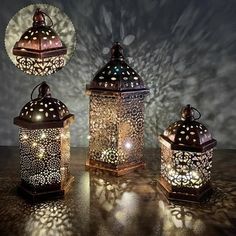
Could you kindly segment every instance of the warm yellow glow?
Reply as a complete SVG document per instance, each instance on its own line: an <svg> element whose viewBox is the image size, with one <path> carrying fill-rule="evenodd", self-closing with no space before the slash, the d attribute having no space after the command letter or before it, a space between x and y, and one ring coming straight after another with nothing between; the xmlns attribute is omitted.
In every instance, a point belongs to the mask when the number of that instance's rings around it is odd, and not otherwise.
<svg viewBox="0 0 236 236"><path fill-rule="evenodd" d="M33 142L32 146L35 147L37 146L37 143L35 142Z"/></svg>
<svg viewBox="0 0 236 236"><path fill-rule="evenodd" d="M28 137L25 133L22 138L24 140L28 139Z"/></svg>
<svg viewBox="0 0 236 236"><path fill-rule="evenodd" d="M41 115L37 115L36 118L36 120L41 120L42 118L42 116Z"/></svg>
<svg viewBox="0 0 236 236"><path fill-rule="evenodd" d="M132 144L130 142L126 142L125 145L126 149L131 149L132 148Z"/></svg>
<svg viewBox="0 0 236 236"><path fill-rule="evenodd" d="M46 138L46 134L44 133L42 133L41 138L42 139Z"/></svg>

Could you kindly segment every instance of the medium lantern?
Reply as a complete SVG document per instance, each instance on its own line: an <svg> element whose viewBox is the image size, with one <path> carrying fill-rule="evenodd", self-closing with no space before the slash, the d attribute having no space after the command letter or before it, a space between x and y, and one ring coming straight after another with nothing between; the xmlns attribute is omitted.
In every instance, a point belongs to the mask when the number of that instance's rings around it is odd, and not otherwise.
<svg viewBox="0 0 236 236"><path fill-rule="evenodd" d="M211 182L210 184L213 150L213 148L216 144L216 140L212 138L211 134L205 126L197 121L201 116L200 111L188 105L182 109L181 120L173 123L165 130L163 135L160 136L161 152L161 170L160 185L169 199L185 200L190 201L201 201L212 192ZM195 117L195 111L197 111L199 116Z"/></svg>
<svg viewBox="0 0 236 236"><path fill-rule="evenodd" d="M20 40L16 42L13 49L13 53L16 57L17 67L29 74L42 76L51 74L62 68L64 65L64 60L63 55L67 53L66 47L52 27L53 23L50 17L45 13L39 9L37 9L33 17L33 25L31 28L27 29L25 33L21 36ZM51 21L51 25L46 25L45 16L48 16Z"/></svg>
<svg viewBox="0 0 236 236"><path fill-rule="evenodd" d="M124 61L123 50L119 43L115 43L111 49L111 60L100 70L99 70L90 84L87 88L87 92L90 97L90 104L89 127L90 136L89 143L89 158L86 164L88 167L101 169L117 175L121 175L139 167L143 167L144 163L142 159L144 127L144 99L149 91L145 86L140 76Z"/></svg>
<svg viewBox="0 0 236 236"><path fill-rule="evenodd" d="M35 99L33 99L31 94L31 101L26 104L22 109L19 116L14 119L14 123L20 127L19 135L20 149L20 163L21 183L19 190L30 199L35 200L42 198L63 196L65 191L67 191L73 179L69 172L70 146L70 135L69 126L74 119L74 115L69 113L68 108L59 100L51 97L50 87L44 82L39 85L39 96ZM32 93L36 90L36 86Z"/></svg>

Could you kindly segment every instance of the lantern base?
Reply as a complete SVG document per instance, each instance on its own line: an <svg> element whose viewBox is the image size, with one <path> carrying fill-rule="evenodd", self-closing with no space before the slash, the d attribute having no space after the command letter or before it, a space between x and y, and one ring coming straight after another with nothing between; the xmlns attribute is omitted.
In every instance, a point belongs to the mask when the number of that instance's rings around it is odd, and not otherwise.
<svg viewBox="0 0 236 236"><path fill-rule="evenodd" d="M142 161L137 163L133 163L125 166L120 166L115 169L110 168L106 166L101 162L92 160L88 160L87 162L86 160L86 170L93 169L99 169L99 170L107 172L111 174L112 175L117 176L121 176L133 171L136 169L141 168L145 168L146 164Z"/></svg>
<svg viewBox="0 0 236 236"><path fill-rule="evenodd" d="M175 191L171 191L171 190L168 186L169 184L165 180L161 178L159 181L159 186L165 197L169 200L176 201L195 202L201 202L209 198L213 191L211 184L209 183L198 189L197 188L195 192L188 192L190 193L185 192Z"/></svg>
<svg viewBox="0 0 236 236"><path fill-rule="evenodd" d="M72 176L71 175L68 179L63 185L62 189L50 191L40 192L36 192L29 189L22 185L23 184L19 185L17 189L19 194L31 201L33 202L46 200L51 199L63 198L65 194L69 191L74 180L74 177Z"/></svg>

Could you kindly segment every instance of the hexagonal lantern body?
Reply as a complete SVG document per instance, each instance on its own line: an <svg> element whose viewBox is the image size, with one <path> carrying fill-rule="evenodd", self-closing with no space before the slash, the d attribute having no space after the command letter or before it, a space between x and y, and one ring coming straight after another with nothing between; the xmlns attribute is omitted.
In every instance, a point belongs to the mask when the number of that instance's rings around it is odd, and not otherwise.
<svg viewBox="0 0 236 236"><path fill-rule="evenodd" d="M29 74L42 76L47 75L54 73L60 69L64 66L64 59L63 55L67 53L66 47L52 27L53 23L50 17L39 9L37 9L33 17L33 26L26 30L21 37L19 41L16 42L13 49L13 53L16 57L17 65L20 69ZM49 17L52 23L50 26L46 25L45 19L45 15Z"/></svg>
<svg viewBox="0 0 236 236"><path fill-rule="evenodd" d="M212 192L211 182L210 184L213 150L213 148L216 144L216 140L213 139L207 128L202 124L196 121L201 116L197 109L196 109L188 105L182 109L182 119L173 123L165 130L163 135L160 136L161 152L161 169L160 186L168 198L171 199L187 201L201 201ZM196 110L199 114L198 118L193 117Z"/></svg>
<svg viewBox="0 0 236 236"><path fill-rule="evenodd" d="M21 184L19 187L20 192L32 200L63 196L66 191L68 190L73 179L69 172L70 148L70 134L69 127L74 118L74 114L70 114L66 106L59 100L51 97L49 86L44 82L40 85L38 98L32 99L22 108L19 116L14 119L14 123L20 127L19 135L20 151L20 164Z"/></svg>
<svg viewBox="0 0 236 236"><path fill-rule="evenodd" d="M90 96L90 104L89 127L90 136L89 143L89 158L86 164L89 167L105 170L115 175L122 175L136 168L144 166L142 150L143 152L144 114L144 97L148 94L149 90L145 87L141 78L124 60L122 48L119 43L115 43L111 50L111 60L100 70L99 70L90 84L87 88L87 92Z"/></svg>

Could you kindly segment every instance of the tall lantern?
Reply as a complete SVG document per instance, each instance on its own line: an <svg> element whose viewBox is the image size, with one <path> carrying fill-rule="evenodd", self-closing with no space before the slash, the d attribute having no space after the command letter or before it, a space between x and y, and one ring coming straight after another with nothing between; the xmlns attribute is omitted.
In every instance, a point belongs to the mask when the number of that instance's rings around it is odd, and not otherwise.
<svg viewBox="0 0 236 236"><path fill-rule="evenodd" d="M74 119L74 115L69 113L68 108L59 100L51 97L50 87L44 82L39 85L39 93L37 99L32 99L34 89L31 95L31 101L26 104L21 110L20 115L14 119L14 123L20 127L19 135L20 151L20 162L21 184L19 190L30 199L35 200L43 198L63 196L66 191L68 190L73 179L69 172L70 148L70 134L69 127Z"/></svg>
<svg viewBox="0 0 236 236"><path fill-rule="evenodd" d="M212 192L211 181L210 183L211 175L212 160L213 152L213 148L216 144L216 141L205 126L197 121L201 116L200 111L188 105L182 109L181 120L173 123L165 130L163 135L160 136L161 152L161 169L160 186L169 199L173 199L191 201L201 201ZM199 116L196 119L194 111L197 111Z"/></svg>
<svg viewBox="0 0 236 236"><path fill-rule="evenodd" d="M36 75L48 75L53 73L60 69L64 66L64 60L63 55L67 53L66 47L52 27L53 23L50 17L45 13L39 9L37 9L33 17L33 26L26 30L21 37L19 41L16 42L13 49L13 53L16 57L17 65L20 69L29 74ZM51 25L46 25L45 16L48 16L51 22Z"/></svg>
<svg viewBox="0 0 236 236"><path fill-rule="evenodd" d="M90 136L89 145L89 158L86 165L91 168L96 168L108 171L113 174L119 176L139 167L143 167L144 163L142 159L144 127L144 99L149 91L145 86L140 76L124 61L123 50L119 43L115 43L111 49L111 60L100 70L97 73L87 88L87 92L90 97L90 104L89 127Z"/></svg>

